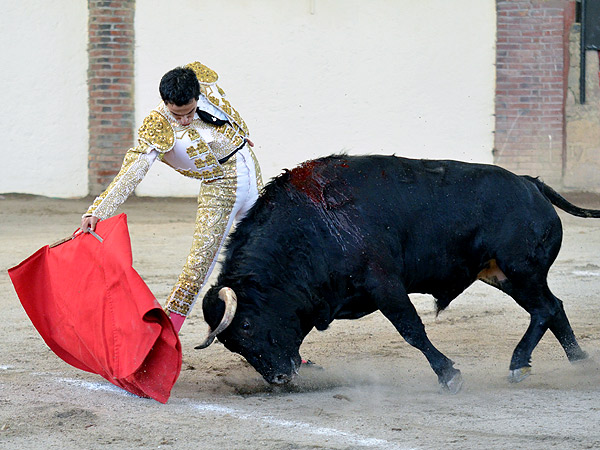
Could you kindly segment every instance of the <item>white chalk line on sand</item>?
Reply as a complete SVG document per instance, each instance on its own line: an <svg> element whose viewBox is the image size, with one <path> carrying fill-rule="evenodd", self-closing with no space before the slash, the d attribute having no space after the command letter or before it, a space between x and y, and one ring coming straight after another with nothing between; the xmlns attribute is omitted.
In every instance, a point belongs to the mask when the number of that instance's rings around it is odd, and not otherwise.
<svg viewBox="0 0 600 450"><path fill-rule="evenodd" d="M393 450L417 450L406 447L400 447L396 444L386 440L375 438L371 438L360 435L354 433L341 431L333 428L315 426L309 423L289 420L281 419L268 415L258 415L255 413L247 413L233 408L207 403L192 403L195 409L204 413L213 413L221 415L226 415L243 420L251 420L256 421L286 429L291 429L309 434L341 439L355 445L367 447L375 447Z"/></svg>
<svg viewBox="0 0 600 450"><path fill-rule="evenodd" d="M241 420L255 421L285 429L300 431L308 434L340 439L354 445L387 449L392 450L417 450L413 448L401 447L394 443L383 439L366 437L355 433L347 432L328 427L322 427L303 422L290 420L280 419L270 415L261 415L221 405L209 403L197 403L190 399L181 399L183 403L190 405L193 409L202 413L214 414L224 416L226 415ZM56 380L61 383L94 391L103 391L131 397L137 397L124 390L107 382L90 382L81 380L66 378L57 378Z"/></svg>
<svg viewBox="0 0 600 450"><path fill-rule="evenodd" d="M82 380L73 379L67 378L57 378L56 380L60 383L68 384L74 386L94 391L102 391L114 393L120 395L139 398L139 397L124 390L115 385L111 384L107 382L90 382Z"/></svg>
<svg viewBox="0 0 600 450"><path fill-rule="evenodd" d="M577 276L592 277L596 277L600 276L600 274L599 272L587 271L574 271L571 273Z"/></svg>

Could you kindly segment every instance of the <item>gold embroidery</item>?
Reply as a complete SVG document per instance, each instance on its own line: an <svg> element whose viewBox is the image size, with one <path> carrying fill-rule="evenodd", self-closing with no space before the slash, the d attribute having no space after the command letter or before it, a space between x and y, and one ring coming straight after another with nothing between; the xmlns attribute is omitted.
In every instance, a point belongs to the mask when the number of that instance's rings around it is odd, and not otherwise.
<svg viewBox="0 0 600 450"><path fill-rule="evenodd" d="M237 136L233 141L233 146L236 148L240 147L244 142L244 140L241 136Z"/></svg>
<svg viewBox="0 0 600 450"><path fill-rule="evenodd" d="M220 166L216 167L213 168L213 169L202 172L204 181L210 181L222 177L224 173L223 168Z"/></svg>
<svg viewBox="0 0 600 450"><path fill-rule="evenodd" d="M139 140L147 143L153 146L162 152L169 151L173 146L175 142L174 130L169 123L166 118L156 111L152 111L144 120L143 123L138 132Z"/></svg>
<svg viewBox="0 0 600 450"><path fill-rule="evenodd" d="M259 195L262 190L263 186L262 174L260 166L256 157L252 149L248 145L248 150L251 156L254 163L257 186L259 193Z"/></svg>
<svg viewBox="0 0 600 450"><path fill-rule="evenodd" d="M120 171L104 192L99 196L95 200L88 210L86 214L92 214L102 220L112 216L118 208L131 194L144 177L150 168L150 164L145 153L140 153L138 146L127 152Z"/></svg>
<svg viewBox="0 0 600 450"><path fill-rule="evenodd" d="M226 124L218 131L223 132L223 133L226 138L231 139L236 135L235 131L231 126ZM225 131L220 131L223 130Z"/></svg>
<svg viewBox="0 0 600 450"><path fill-rule="evenodd" d="M227 100L223 99L222 100L223 104L222 107L223 111L228 115L231 116L232 114L232 109L231 105Z"/></svg>
<svg viewBox="0 0 600 450"><path fill-rule="evenodd" d="M198 141L196 146L192 145L186 149L186 152L190 158L194 158L199 156L199 155L210 151L210 149L207 144L203 141Z"/></svg>
<svg viewBox="0 0 600 450"><path fill-rule="evenodd" d="M188 315L194 302L195 296L201 287L199 283L194 283L183 280L177 283L168 298L167 304L164 309L186 316Z"/></svg>
<svg viewBox="0 0 600 450"><path fill-rule="evenodd" d="M203 169L209 166L218 164L218 162L215 157L215 156L210 153L207 153L204 159L200 158L194 159L194 163L197 168L199 169Z"/></svg>
<svg viewBox="0 0 600 450"><path fill-rule="evenodd" d="M197 61L188 64L184 67L191 68L195 73L197 78L200 83L209 84L215 83L218 79L218 74L213 70L204 65Z"/></svg>
<svg viewBox="0 0 600 450"><path fill-rule="evenodd" d="M241 130L246 137L249 133L249 131L245 122L240 115L237 110L235 110L232 106L232 116L234 120L234 123L239 124L239 127L241 127Z"/></svg>
<svg viewBox="0 0 600 450"><path fill-rule="evenodd" d="M215 92L212 86L207 86L201 85L201 92L213 105L217 107L228 116L233 125L246 137L249 133L248 127L237 110L233 107L229 101L224 99L225 93L219 86L216 86L219 96Z"/></svg>
<svg viewBox="0 0 600 450"><path fill-rule="evenodd" d="M186 149L186 152L190 158L193 158L198 156L199 155L198 148L193 146L191 146Z"/></svg>
<svg viewBox="0 0 600 450"><path fill-rule="evenodd" d="M196 130L190 125L182 126L172 114L164 102L162 102L154 109L158 114L164 117L173 130L175 140L180 139L184 137L186 133L190 133L195 136Z"/></svg>
<svg viewBox="0 0 600 450"><path fill-rule="evenodd" d="M208 148L199 149L199 152L211 151L217 160L224 158L230 154L242 145L244 141L244 137L236 134L236 130L239 130L239 127L234 128L228 123L218 127L206 123L199 120L194 120L193 125L196 129L208 132L212 138L208 144ZM207 145L202 141L198 141L197 145ZM189 150L187 154L191 156ZM202 156L202 153L201 153L197 156Z"/></svg>
<svg viewBox="0 0 600 450"><path fill-rule="evenodd" d="M175 139L182 139L187 133L193 145L187 147L186 151L190 159L202 158L202 160L206 160L205 154L212 153L217 161L228 156L243 145L248 132L246 125L237 111L226 101L229 110L235 119L228 115L229 122L219 127L206 123L199 119L194 119L190 125L184 127L177 122L163 102L156 108L157 116L162 116L171 127ZM180 174L197 179L214 179L220 177L222 170L216 167L209 171L195 171L187 169L181 169L174 167ZM201 85L201 93L216 104L220 103L219 97L222 92L217 86ZM207 167L204 162L195 162L196 166ZM200 131L207 134L201 135Z"/></svg>
<svg viewBox="0 0 600 450"><path fill-rule="evenodd" d="M215 181L203 183L198 198L198 208L193 243L190 252L178 281L168 298L165 309L187 316L190 312L197 298L198 293L208 277L216 261L226 235L230 215L236 200L237 186L237 156L233 156L224 166L224 177ZM256 180L258 189L262 191L262 179L258 162L252 150L248 149L254 164Z"/></svg>
<svg viewBox="0 0 600 450"><path fill-rule="evenodd" d="M215 262L226 235L230 215L236 200L237 182L236 158L234 157L225 166L224 177L215 181L203 183L198 196L198 208L192 247L177 283L168 298L165 309L186 316L191 311L197 295L211 270Z"/></svg>
<svg viewBox="0 0 600 450"><path fill-rule="evenodd" d="M223 177L223 170L221 166L217 166L212 169L199 172L190 170L180 169L174 169L178 172L185 176L206 181L211 181Z"/></svg>
<svg viewBox="0 0 600 450"><path fill-rule="evenodd" d="M200 134L193 128L189 128L187 131L189 137L191 141L194 141L200 138Z"/></svg>
<svg viewBox="0 0 600 450"><path fill-rule="evenodd" d="M207 97L210 102L216 106L220 106L220 102L219 98L216 97L212 95L208 95Z"/></svg>

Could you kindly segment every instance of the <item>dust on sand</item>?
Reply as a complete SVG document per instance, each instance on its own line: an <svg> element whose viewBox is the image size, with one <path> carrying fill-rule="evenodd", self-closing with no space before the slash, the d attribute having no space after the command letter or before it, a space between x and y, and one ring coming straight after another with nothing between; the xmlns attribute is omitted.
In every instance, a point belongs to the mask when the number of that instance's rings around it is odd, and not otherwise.
<svg viewBox="0 0 600 450"><path fill-rule="evenodd" d="M19 195L5 195L0 197L0 306L4 314L0 326L0 447L7 449L77 449L186 448L271 449L581 449L600 448L600 234L600 221L562 215L565 231L563 249L549 276L551 289L563 302L579 341L592 358L575 366L568 363L555 338L547 333L533 354L533 375L518 385L506 382L511 353L527 326L529 316L508 297L483 283L476 283L437 318L431 297L411 296L421 315L432 342L461 368L465 383L459 395L440 393L435 376L422 355L403 341L391 324L378 313L353 321L337 321L325 332L311 332L302 346L302 354L317 362L323 369L303 368L296 384L280 390L267 385L253 369L218 343L200 352L193 349L206 333L198 307L182 329L183 371L166 405L132 396L95 375L82 372L61 361L44 344L21 308L6 271L42 246L71 234L91 199L61 200ZM128 213L134 256L134 265L162 304L169 293L191 244L195 207L194 199L132 199L120 211ZM579 197L577 203L600 208L597 198Z"/></svg>

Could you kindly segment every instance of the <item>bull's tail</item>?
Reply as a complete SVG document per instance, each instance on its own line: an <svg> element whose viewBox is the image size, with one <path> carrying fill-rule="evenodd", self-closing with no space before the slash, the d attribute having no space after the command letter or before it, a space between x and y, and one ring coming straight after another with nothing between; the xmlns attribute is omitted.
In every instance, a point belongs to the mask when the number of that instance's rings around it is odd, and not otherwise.
<svg viewBox="0 0 600 450"><path fill-rule="evenodd" d="M555 206L572 215L587 218L600 218L600 210L581 208L571 203L563 197L552 188L539 179L528 176L523 177L532 182L545 197Z"/></svg>

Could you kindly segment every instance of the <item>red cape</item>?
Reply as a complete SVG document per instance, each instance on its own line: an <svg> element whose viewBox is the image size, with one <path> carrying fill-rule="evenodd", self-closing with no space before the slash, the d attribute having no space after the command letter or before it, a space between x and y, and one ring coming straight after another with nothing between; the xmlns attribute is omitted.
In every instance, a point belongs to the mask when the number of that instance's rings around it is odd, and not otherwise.
<svg viewBox="0 0 600 450"><path fill-rule="evenodd" d="M96 233L103 239L102 243L90 234L81 234L55 247L45 246L17 266L8 271L22 305L35 327L51 350L68 363L79 369L99 374L115 385L141 397L150 397L162 403L166 402L181 370L182 354L180 341L168 317L137 272L133 269L131 247L125 213L97 223Z"/></svg>

